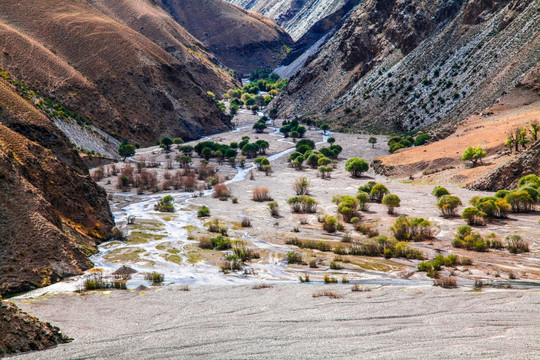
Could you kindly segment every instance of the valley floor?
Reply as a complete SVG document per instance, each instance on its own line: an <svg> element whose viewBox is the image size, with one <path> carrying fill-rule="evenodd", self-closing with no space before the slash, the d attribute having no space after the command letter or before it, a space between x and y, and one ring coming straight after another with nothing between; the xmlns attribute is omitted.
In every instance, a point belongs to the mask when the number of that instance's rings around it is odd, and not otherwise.
<svg viewBox="0 0 540 360"><path fill-rule="evenodd" d="M269 176L255 170L250 181L249 168L239 171L225 164L219 166L218 176L226 177L237 204L212 198L208 189L193 193L177 191L137 194L135 188L122 193L116 187L117 176L107 176L99 182L109 193L113 213L119 226L127 236L126 240L103 243L92 259L106 274L125 264L139 271L128 283L129 291L73 292L81 287L84 276L68 280L13 299L24 310L59 327L75 341L44 352L20 355L21 359L141 359L180 358L245 359L284 358L434 358L441 359L539 358L540 293L535 282L540 276L540 231L537 214L516 214L478 229L483 234L494 231L500 238L519 232L530 245L530 253L514 255L503 249L480 253L453 248L451 244L456 230L465 223L461 218L443 219L431 194L434 183L414 184L370 174L355 180L344 168L344 160L354 156L362 157L369 161L388 153L385 137L378 137L378 144L372 148L366 135L332 134L344 150L330 179L320 179L315 169L294 170L286 161L295 143L267 129L265 134L255 134L251 127L258 117L242 111L235 119L238 130L209 137L213 141L228 144L247 135L253 141L263 139L271 143L267 154L274 172ZM454 278L460 286L454 290L432 287L433 280L416 269L421 260L345 255L339 256L330 251L301 249L286 242L291 239L325 242L332 248L349 245L341 241L347 234L355 241L362 242L368 239L345 223L345 231L329 234L323 230L316 214L292 214L286 200L295 194L291 185L299 176L306 176L311 183L311 195L319 202L318 214L336 215L336 205L330 201L334 195L355 195L359 186L372 179L382 183L402 199L398 214L426 218L437 227L435 239L409 244L430 260L439 254L471 258L473 264L441 268L440 276ZM222 273L220 269L226 252L198 248L199 239L217 236L207 230L209 219L219 219L231 239L242 239L261 256L246 263L247 272ZM161 183L167 172L178 171L178 164L166 165L178 152L167 155L157 147L138 150L135 160L162 164L151 169ZM370 204L369 211L363 212L361 220L386 236L398 215L388 215L382 204ZM271 217L266 203L251 200L253 187L267 187L280 209L280 217ZM154 212L154 205L165 193L175 197L176 213ZM165 285L133 289L140 285L151 285L142 274L157 270L165 275ZM474 280L511 284L513 289L485 288L473 291ZM465 205L472 196L488 194L447 186ZM305 135L322 147L326 138L318 129L311 129ZM286 256L291 251L300 253L305 264L287 264ZM351 284L321 285L326 274ZM211 209L211 218L197 219L197 211L204 204ZM310 275L311 284L298 284L298 276ZM243 217L251 220L251 227L240 226ZM352 284L358 284L361 291L351 291ZM135 224L128 225L128 217L135 217ZM312 261L318 263L314 269L306 264ZM200 158L194 157L193 163L199 165ZM266 288L254 289L264 283Z"/></svg>
<svg viewBox="0 0 540 360"><path fill-rule="evenodd" d="M325 286L321 285L283 284L256 290L250 286L194 287L186 292L176 285L142 292L135 291L61 295L40 299L15 301L23 310L58 326L67 334L75 338L73 342L46 351L19 355L16 359L304 359L411 359L415 358L446 359L540 359L540 314L538 310L540 294L537 290L498 290L472 291L468 289L448 290L426 286L400 287L369 287L371 291L351 292L351 285ZM333 291L339 298L312 296L323 290Z"/></svg>

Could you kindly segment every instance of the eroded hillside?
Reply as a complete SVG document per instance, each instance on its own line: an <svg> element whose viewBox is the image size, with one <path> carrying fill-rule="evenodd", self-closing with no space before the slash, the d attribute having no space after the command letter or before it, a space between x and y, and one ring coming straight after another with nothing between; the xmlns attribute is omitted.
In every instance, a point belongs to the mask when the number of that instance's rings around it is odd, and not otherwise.
<svg viewBox="0 0 540 360"><path fill-rule="evenodd" d="M167 11L184 27L193 35L205 44L209 50L228 67L241 73L248 74L256 70L277 67L286 56L293 44L291 37L282 29L269 19L257 13L244 10L221 0L196 1L192 0L159 0L158 2Z"/></svg>
<svg viewBox="0 0 540 360"><path fill-rule="evenodd" d="M409 131L419 129L431 124L455 123L491 105L506 92L512 89L540 59L540 17L538 1L433 1L391 1L369 0L359 4L341 27L290 81L290 85L273 103L282 117L311 116L332 123L335 129L378 132Z"/></svg>
<svg viewBox="0 0 540 360"><path fill-rule="evenodd" d="M337 11L347 3L353 2L346 0L265 0L228 0L228 1L245 9L254 11L269 17L286 30L295 41L300 39L315 23Z"/></svg>
<svg viewBox="0 0 540 360"><path fill-rule="evenodd" d="M113 225L113 220L108 204L105 191L93 182L86 167L63 133L58 130L51 121L21 97L5 82L0 83L0 294L9 294L48 285L68 276L78 274L92 266L87 257L96 251L96 244L110 238Z"/></svg>
<svg viewBox="0 0 540 360"><path fill-rule="evenodd" d="M229 121L206 92L214 89L202 87L220 83L221 73L210 69L211 60L203 54L195 54L183 62L145 36L106 15L85 1L64 1L56 0L44 2L33 0L22 3L9 0L0 3L0 66L18 81L28 83L30 88L62 105L108 133L143 144L152 143L163 135L176 136L188 139L229 129ZM181 47L180 28L170 28L171 46L191 54L189 49ZM155 32L147 26L149 32L156 35L167 30L167 19L158 12L165 24L159 25ZM143 13L158 10L149 6L136 8ZM193 66L197 55L202 58L201 64ZM130 9L118 10L122 3L113 8L122 14ZM201 81L205 71L209 77L207 81ZM196 73L197 66L207 70ZM138 18L142 28L145 19ZM129 22L127 14L123 21Z"/></svg>

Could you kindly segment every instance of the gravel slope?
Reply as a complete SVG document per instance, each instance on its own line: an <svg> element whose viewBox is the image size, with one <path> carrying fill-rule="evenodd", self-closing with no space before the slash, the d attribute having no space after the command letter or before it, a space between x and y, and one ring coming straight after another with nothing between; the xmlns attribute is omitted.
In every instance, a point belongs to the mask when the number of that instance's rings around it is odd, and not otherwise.
<svg viewBox="0 0 540 360"><path fill-rule="evenodd" d="M17 304L27 311L62 328L65 333L75 338L74 342L42 352L21 355L15 359L188 359L194 358L213 359L289 359L337 358L388 359L423 358L438 359L540 359L539 292L531 290L486 290L478 293L466 288L447 290L430 287L390 287L374 288L369 292L350 292L350 286L299 285L276 285L272 288L257 290L245 286L197 287L185 292L174 286L143 292L113 292L109 294L67 295L32 302L17 300ZM313 293L325 289L335 290L343 298L313 297Z"/></svg>

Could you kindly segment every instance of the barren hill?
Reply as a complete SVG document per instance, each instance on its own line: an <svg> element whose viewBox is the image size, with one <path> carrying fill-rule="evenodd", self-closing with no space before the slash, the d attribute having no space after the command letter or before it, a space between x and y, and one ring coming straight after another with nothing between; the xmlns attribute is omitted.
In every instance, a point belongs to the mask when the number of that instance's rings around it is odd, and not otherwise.
<svg viewBox="0 0 540 360"><path fill-rule="evenodd" d="M63 133L46 117L30 104L14 92L11 86L0 80L0 276L0 294L8 294L27 290L57 282L64 277L77 274L93 265L86 257L96 251L96 244L110 238L113 221L104 190L93 182L86 167Z"/></svg>
<svg viewBox="0 0 540 360"><path fill-rule="evenodd" d="M293 44L291 37L282 29L269 19L257 13L245 10L221 0L158 0L162 7L166 10L185 28L198 39L229 68L246 74L258 69L273 68L277 67L286 56Z"/></svg>
<svg viewBox="0 0 540 360"><path fill-rule="evenodd" d="M411 131L433 124L456 123L492 105L497 99L517 85L540 60L540 15L538 2L533 0L517 1L412 1L400 0L396 1L366 0L357 6L341 27L291 80L289 86L273 103L282 117L311 116L331 123L335 129L378 132Z"/></svg>
<svg viewBox="0 0 540 360"><path fill-rule="evenodd" d="M153 143L163 135L176 136L190 139L229 128L229 120L205 93L212 88L202 88L221 81L221 75L207 67L211 63L202 51L184 63L145 36L103 13L85 1L63 0L40 1L32 0L23 2L9 0L0 2L0 66L18 81L24 81L34 90L73 111L106 132L128 138L143 144ZM203 71L195 75L193 61L199 55L203 60L200 66L208 68L209 81L200 81ZM172 32L181 31L178 27L171 30L171 46L180 49L181 36ZM158 31L149 30L153 35L167 28L158 24ZM142 7L142 12L149 11L147 7ZM156 17L162 16L164 22L163 14L158 12ZM129 21L127 14L123 21Z"/></svg>

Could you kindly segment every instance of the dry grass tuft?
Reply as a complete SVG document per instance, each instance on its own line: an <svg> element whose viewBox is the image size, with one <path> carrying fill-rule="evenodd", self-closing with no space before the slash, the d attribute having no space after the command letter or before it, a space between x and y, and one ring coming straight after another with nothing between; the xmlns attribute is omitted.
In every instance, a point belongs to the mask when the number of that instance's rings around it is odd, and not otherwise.
<svg viewBox="0 0 540 360"><path fill-rule="evenodd" d="M269 284L262 283L260 284L253 285L252 289L257 290L272 288L273 288L273 285Z"/></svg>
<svg viewBox="0 0 540 360"><path fill-rule="evenodd" d="M326 290L322 290L314 293L312 294L313 298L325 297L329 297L333 299L339 299L343 297L337 293L338 292Z"/></svg>

